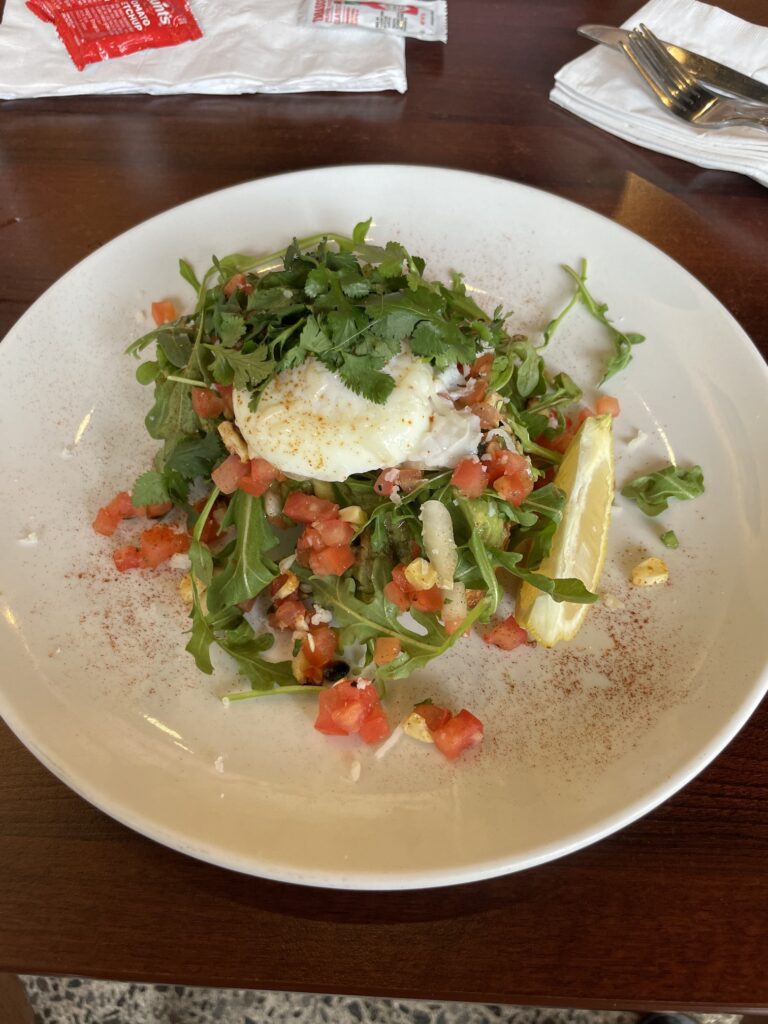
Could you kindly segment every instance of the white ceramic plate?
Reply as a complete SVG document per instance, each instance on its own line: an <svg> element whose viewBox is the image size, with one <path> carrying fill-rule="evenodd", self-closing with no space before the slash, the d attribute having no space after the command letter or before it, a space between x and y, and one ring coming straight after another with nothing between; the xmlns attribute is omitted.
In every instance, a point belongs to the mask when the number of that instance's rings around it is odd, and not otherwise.
<svg viewBox="0 0 768 1024"><path fill-rule="evenodd" d="M768 475L762 443L768 395L766 368L745 334L712 295L667 256L612 222L554 196L501 180L431 168L360 166L302 172L248 183L180 206L126 233L79 264L33 305L0 346L2 473L0 477L0 528L4 549L0 575L0 710L20 739L64 782L115 818L177 850L241 871L293 882L348 888L406 888L458 883L523 869L574 850L627 824L679 789L724 747L758 704L766 687L766 516ZM432 748L404 739L382 759L352 740L330 740L312 730L313 699L277 698L224 707L216 697L234 682L226 665L213 679L200 674L183 650L186 621L174 571L119 575L111 567L112 542L94 534L89 525L97 507L147 466L154 448L141 423L152 396L134 381L135 364L122 350L144 328L150 300L169 297L188 304L192 296L175 271L180 256L204 270L212 253L273 251L296 237L324 230L346 231L372 214L375 240L400 239L439 275L462 269L481 302L513 310L512 326L536 335L570 292L559 264L589 257L591 288L624 327L648 335L630 366L607 389L622 400L617 436L618 482L670 459L704 466L707 494L652 521L619 498L603 590L608 596L573 643L553 652L529 648L502 655L473 637L415 679L391 686L393 717L423 696L474 710L487 723L484 745L451 765ZM577 309L551 345L550 361L585 383L595 382L609 343L599 327ZM670 585L641 591L627 585L629 568L650 553L670 563ZM678 531L681 549L668 552L657 538L668 527ZM627 449L640 430L648 439Z"/></svg>

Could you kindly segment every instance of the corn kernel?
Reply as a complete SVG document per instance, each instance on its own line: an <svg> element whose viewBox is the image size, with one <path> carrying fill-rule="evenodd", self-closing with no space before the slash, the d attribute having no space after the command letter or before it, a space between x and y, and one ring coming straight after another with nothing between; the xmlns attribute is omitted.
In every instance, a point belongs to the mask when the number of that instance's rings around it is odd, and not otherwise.
<svg viewBox="0 0 768 1024"><path fill-rule="evenodd" d="M657 557L650 557L634 567L631 574L631 582L637 586L653 586L658 584L667 582L669 578L669 571L665 562Z"/></svg>
<svg viewBox="0 0 768 1024"><path fill-rule="evenodd" d="M438 580L438 575L436 571L426 559L420 558L416 558L406 566L404 571L406 579L413 588L420 591L429 590L437 584Z"/></svg>
<svg viewBox="0 0 768 1024"><path fill-rule="evenodd" d="M339 519L359 527L363 525L367 521L367 517L361 506L356 505L352 505L341 509L338 515Z"/></svg>

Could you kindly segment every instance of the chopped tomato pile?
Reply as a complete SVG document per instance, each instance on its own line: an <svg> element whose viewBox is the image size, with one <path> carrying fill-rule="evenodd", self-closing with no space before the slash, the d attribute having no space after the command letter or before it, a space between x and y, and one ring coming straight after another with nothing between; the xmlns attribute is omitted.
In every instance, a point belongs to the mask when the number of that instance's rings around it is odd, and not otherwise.
<svg viewBox="0 0 768 1024"><path fill-rule="evenodd" d="M463 752L477 745L482 741L484 733L483 723L469 711L464 708L454 715L446 708L429 703L421 703L414 708L414 713L422 718L435 745L445 757L452 761Z"/></svg>
<svg viewBox="0 0 768 1024"><path fill-rule="evenodd" d="M390 727L375 686L370 680L360 679L344 679L332 687L322 690L319 696L319 708L314 728L327 735L347 735L358 734L368 744L380 742L390 734Z"/></svg>

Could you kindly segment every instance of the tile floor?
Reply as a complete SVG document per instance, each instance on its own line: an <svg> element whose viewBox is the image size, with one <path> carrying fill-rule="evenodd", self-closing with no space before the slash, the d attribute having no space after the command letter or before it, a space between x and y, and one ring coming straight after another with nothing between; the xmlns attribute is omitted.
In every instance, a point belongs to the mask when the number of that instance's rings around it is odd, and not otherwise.
<svg viewBox="0 0 768 1024"><path fill-rule="evenodd" d="M222 990L179 986L105 982L84 979L25 976L24 981L38 1024L464 1024L636 1024L639 1014L625 1012L600 1012L492 1005L408 1001L328 995L301 995L244 990ZM697 1024L739 1024L740 1017L708 1015L696 1017Z"/></svg>

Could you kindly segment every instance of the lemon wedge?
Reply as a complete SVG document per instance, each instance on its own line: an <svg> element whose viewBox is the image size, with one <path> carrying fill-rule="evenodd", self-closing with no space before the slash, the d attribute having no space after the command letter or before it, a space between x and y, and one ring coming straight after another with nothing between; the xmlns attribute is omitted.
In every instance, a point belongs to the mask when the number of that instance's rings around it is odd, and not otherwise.
<svg viewBox="0 0 768 1024"><path fill-rule="evenodd" d="M577 577L590 591L595 592L605 561L614 489L614 467L612 418L609 414L586 419L566 451L553 483L567 494L563 517L554 536L551 549L538 571L552 578ZM525 582L519 593L516 619L536 641L547 647L573 638L583 624L589 605L557 601Z"/></svg>

